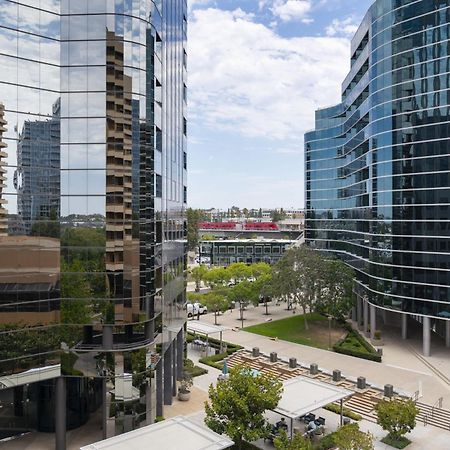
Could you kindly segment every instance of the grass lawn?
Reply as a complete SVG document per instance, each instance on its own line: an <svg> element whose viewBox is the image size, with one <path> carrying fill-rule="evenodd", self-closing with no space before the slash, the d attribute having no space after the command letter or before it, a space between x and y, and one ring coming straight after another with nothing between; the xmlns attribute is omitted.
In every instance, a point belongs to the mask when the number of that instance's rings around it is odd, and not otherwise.
<svg viewBox="0 0 450 450"><path fill-rule="evenodd" d="M307 320L309 329L305 330L304 315L294 315L288 318L256 325L244 328L245 332L246 331L265 336L279 339L323 349L328 349L329 341L329 324L327 318L316 313L307 314ZM333 320L331 327L331 346L344 337L347 332Z"/></svg>

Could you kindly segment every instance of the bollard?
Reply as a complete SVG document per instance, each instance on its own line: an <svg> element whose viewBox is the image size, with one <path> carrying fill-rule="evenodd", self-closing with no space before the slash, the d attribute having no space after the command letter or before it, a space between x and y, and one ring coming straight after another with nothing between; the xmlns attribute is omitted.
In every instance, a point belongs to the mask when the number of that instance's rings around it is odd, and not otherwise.
<svg viewBox="0 0 450 450"><path fill-rule="evenodd" d="M258 347L253 347L252 352L252 356L256 358L257 357L259 357L260 353L260 351Z"/></svg>
<svg viewBox="0 0 450 450"><path fill-rule="evenodd" d="M277 362L278 360L277 353L275 352L271 352L270 355L270 362L273 363Z"/></svg>
<svg viewBox="0 0 450 450"><path fill-rule="evenodd" d="M357 388L360 389L365 389L366 387L366 378L364 377L358 377L357 382Z"/></svg>
<svg viewBox="0 0 450 450"><path fill-rule="evenodd" d="M295 358L290 358L289 361L289 368L293 369L297 368L297 359Z"/></svg>
<svg viewBox="0 0 450 450"><path fill-rule="evenodd" d="M313 375L317 375L318 373L318 365L314 363L310 365L310 374Z"/></svg>
<svg viewBox="0 0 450 450"><path fill-rule="evenodd" d="M341 381L341 371L339 370L333 370L333 380L334 382L338 382Z"/></svg>
<svg viewBox="0 0 450 450"><path fill-rule="evenodd" d="M393 397L394 391L393 385L389 384L386 384L384 387L384 396L389 398Z"/></svg>

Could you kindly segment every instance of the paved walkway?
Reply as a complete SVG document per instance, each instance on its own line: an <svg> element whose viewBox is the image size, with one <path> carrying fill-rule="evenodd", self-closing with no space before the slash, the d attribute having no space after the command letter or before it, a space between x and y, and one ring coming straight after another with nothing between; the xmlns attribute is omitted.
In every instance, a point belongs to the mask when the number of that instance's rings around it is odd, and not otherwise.
<svg viewBox="0 0 450 450"><path fill-rule="evenodd" d="M227 341L239 344L248 349L258 346L263 353L277 352L280 357L295 357L304 364L318 363L319 367L329 370L340 369L344 375L354 378L365 376L368 382L380 387L386 384L393 384L395 388L412 395L418 390L421 394L420 401L433 405L439 398L443 396L443 407L450 410L450 386L437 376L433 371L423 360L436 367L445 374L450 374L450 350L442 346L433 345L433 355L429 358L417 357L415 352L419 350L421 343L420 339L409 339L405 342L401 340L400 333L396 336L395 329L386 335L385 339L383 363L378 363L332 352L285 341L275 341L266 337L235 329L240 325L239 318L239 310L226 313L219 317L219 323L234 329L224 332L223 339ZM263 322L268 319L263 314L264 310L261 306L257 308L249 308L245 313L245 326ZM272 314L271 319L275 320L290 316L292 312L285 311L283 304L279 306L272 306L268 309ZM213 314L207 314L200 319L213 324L214 319Z"/></svg>

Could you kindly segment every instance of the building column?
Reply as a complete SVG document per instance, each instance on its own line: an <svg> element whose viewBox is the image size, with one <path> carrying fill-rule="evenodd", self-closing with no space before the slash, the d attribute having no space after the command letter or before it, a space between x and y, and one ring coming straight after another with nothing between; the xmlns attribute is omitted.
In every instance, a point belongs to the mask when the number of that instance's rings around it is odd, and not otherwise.
<svg viewBox="0 0 450 450"><path fill-rule="evenodd" d="M184 362L184 346L183 329L181 329L177 336L176 342L177 350L177 361L178 359L177 368L178 369L177 376L178 380L181 380L183 376L184 366L183 368Z"/></svg>
<svg viewBox="0 0 450 450"><path fill-rule="evenodd" d="M370 306L370 337L372 340L375 339L376 323L376 310L375 306L371 305Z"/></svg>
<svg viewBox="0 0 450 450"><path fill-rule="evenodd" d="M161 358L156 366L156 416L163 416L163 361Z"/></svg>
<svg viewBox="0 0 450 450"><path fill-rule="evenodd" d="M402 314L402 339L405 340L408 338L408 315L406 314Z"/></svg>
<svg viewBox="0 0 450 450"><path fill-rule="evenodd" d="M450 320L447 320L445 324L445 343L446 347L450 347Z"/></svg>
<svg viewBox="0 0 450 450"><path fill-rule="evenodd" d="M107 382L106 377L103 377L102 380L102 439L106 439L107 437L107 426L108 414L107 399L108 401L107 392Z"/></svg>
<svg viewBox="0 0 450 450"><path fill-rule="evenodd" d="M164 395L164 405L172 405L172 346L168 346L170 347L165 351L163 359L164 367L163 374L164 380L163 385L164 385L163 389Z"/></svg>
<svg viewBox="0 0 450 450"><path fill-rule="evenodd" d="M356 309L357 319L356 317L357 323L357 328L360 329L361 329L362 319L362 315L363 315L362 311L363 307L362 306L362 301L363 301L358 295L357 300Z"/></svg>
<svg viewBox="0 0 450 450"><path fill-rule="evenodd" d="M66 450L66 381L64 377L60 376L61 377L56 378L55 389L55 450Z"/></svg>
<svg viewBox="0 0 450 450"><path fill-rule="evenodd" d="M430 343L431 339L430 318L428 317L423 317L423 355L427 357L431 355L430 348L431 344Z"/></svg>
<svg viewBox="0 0 450 450"><path fill-rule="evenodd" d="M177 397L177 374L178 372L177 367L178 363L177 354L177 346L175 341L171 344L172 350L172 393L173 397Z"/></svg>
<svg viewBox="0 0 450 450"><path fill-rule="evenodd" d="M363 299L363 330L364 334L367 334L368 328L368 323L369 317L368 319L369 311L369 304L367 300Z"/></svg>

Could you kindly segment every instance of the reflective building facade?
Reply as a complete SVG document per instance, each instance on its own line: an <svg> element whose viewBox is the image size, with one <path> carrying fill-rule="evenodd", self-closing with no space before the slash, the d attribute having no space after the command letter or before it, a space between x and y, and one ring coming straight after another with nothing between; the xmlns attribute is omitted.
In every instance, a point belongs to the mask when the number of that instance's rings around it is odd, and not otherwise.
<svg viewBox="0 0 450 450"><path fill-rule="evenodd" d="M337 254L355 269L357 276L355 289L357 300L356 316L359 323L373 335L380 323L391 323L401 326L403 338L408 336L408 324L423 329L423 353L429 356L431 330L444 339L450 347L450 58L450 7L447 0L376 0L369 10L351 43L351 69L342 86L342 104L316 111L315 130L305 135L306 171L306 241L312 247Z"/></svg>
<svg viewBox="0 0 450 450"><path fill-rule="evenodd" d="M182 373L186 259L186 50L187 0L0 0L0 227L0 438L28 431L54 432L57 450L66 448L66 431L85 425L98 432L87 437L88 443L152 423L176 393L176 384Z"/></svg>

